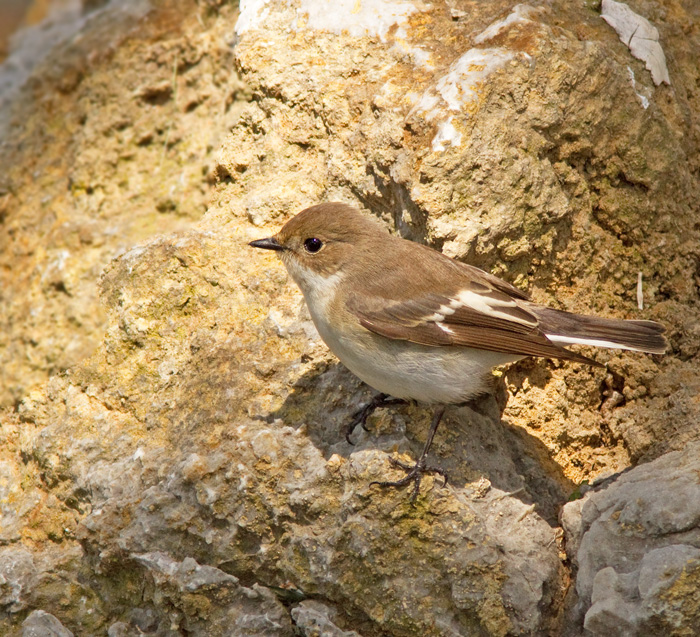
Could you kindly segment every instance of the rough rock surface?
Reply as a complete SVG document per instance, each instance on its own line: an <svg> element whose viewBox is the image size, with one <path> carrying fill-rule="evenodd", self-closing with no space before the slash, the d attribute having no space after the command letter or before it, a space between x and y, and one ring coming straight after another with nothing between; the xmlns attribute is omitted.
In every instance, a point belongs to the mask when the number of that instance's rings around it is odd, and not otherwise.
<svg viewBox="0 0 700 637"><path fill-rule="evenodd" d="M44 622L77 635L211 635L216 634L449 635L583 634L584 628L602 635L612 624L681 634L697 620L698 518L687 499L697 497L699 301L700 99L696 53L700 45L698 8L692 2L632 6L658 29L672 84L657 87L593 4L363 2L323 12L313 0L242 4L240 19L229 5L158 3L144 19L115 20L107 8L37 70L13 107L17 117L3 146L0 191L0 385L7 410L0 415L0 633L16 636ZM509 367L495 383L495 396L449 411L432 450L451 482L427 479L415 506L403 492L381 490L369 483L393 475L388 454L415 455L426 435L429 414L417 406L381 411L351 447L340 433L350 414L372 394L327 354L292 283L273 255L250 253L245 242L266 235L303 206L323 200L346 200L375 213L397 232L501 275L542 301L576 311L659 320L668 325L671 349L665 358L618 352L591 352L607 371L534 360ZM597 478L658 458L600 483L584 498L564 507L565 544L558 511L579 482Z"/></svg>
<svg viewBox="0 0 700 637"><path fill-rule="evenodd" d="M617 479L588 493L584 499L566 505L563 514L564 527L567 533L567 547L577 566L576 589L578 600L573 614L584 615L584 626L590 634L603 636L628 635L695 635L700 621L700 475L700 445L694 444L681 451L667 454L657 460L630 470Z"/></svg>
<svg viewBox="0 0 700 637"><path fill-rule="evenodd" d="M59 620L51 614L41 610L33 610L22 624L22 637L74 637L74 634L63 626Z"/></svg>
<svg viewBox="0 0 700 637"><path fill-rule="evenodd" d="M0 159L0 218L4 227L0 237L0 405L14 405L51 375L62 371L88 356L101 341L106 318L98 298L99 275L111 259L154 234L186 228L203 214L214 177L215 154L226 131L235 121L242 101L236 99L243 86L232 68L232 52L226 41L231 27L230 20L212 17L203 9L196 12L200 19L183 20L192 7L188 2L166 3L149 12L147 3L136 0L112 3L88 19L81 36L69 40L41 62L19 99L0 111L0 121L10 120Z"/></svg>

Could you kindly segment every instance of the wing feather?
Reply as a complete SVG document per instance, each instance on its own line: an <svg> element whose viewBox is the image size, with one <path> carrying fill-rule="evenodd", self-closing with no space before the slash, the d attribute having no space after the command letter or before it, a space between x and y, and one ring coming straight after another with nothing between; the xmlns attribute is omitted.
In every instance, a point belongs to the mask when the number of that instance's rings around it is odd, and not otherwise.
<svg viewBox="0 0 700 637"><path fill-rule="evenodd" d="M461 346L525 356L529 355L565 359L598 366L595 361L551 342L539 328L537 317L508 298L504 299L499 296L485 296L481 299L486 311L465 304L456 297L446 298L436 294L430 294L418 299L399 302L388 302L383 308L376 297L368 298L355 294L348 299L347 307L357 318L362 326L375 333L391 339L402 340L429 346Z"/></svg>
<svg viewBox="0 0 700 637"><path fill-rule="evenodd" d="M346 298L345 307L365 328L384 337L431 346L461 346L525 356L529 355L565 359L596 365L594 361L550 341L541 329L540 322L527 295L510 284L473 266L455 261L427 247L397 239L394 247L405 262L414 264L416 276L409 270L388 267L382 255L373 256L372 277L348 282L348 287L357 291ZM406 279L410 279L411 285L406 286Z"/></svg>

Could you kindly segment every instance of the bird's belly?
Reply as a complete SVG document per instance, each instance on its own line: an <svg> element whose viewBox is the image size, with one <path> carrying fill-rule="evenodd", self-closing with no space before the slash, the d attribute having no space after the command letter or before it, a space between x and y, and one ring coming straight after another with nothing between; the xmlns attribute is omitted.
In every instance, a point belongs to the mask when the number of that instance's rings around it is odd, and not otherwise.
<svg viewBox="0 0 700 637"><path fill-rule="evenodd" d="M493 367L516 360L521 357L501 353L462 347L434 347L393 340L368 332L357 334L338 334L327 329L326 324L315 322L320 335L332 351L348 369L373 388L394 397L432 403L463 403L488 389L489 372Z"/></svg>

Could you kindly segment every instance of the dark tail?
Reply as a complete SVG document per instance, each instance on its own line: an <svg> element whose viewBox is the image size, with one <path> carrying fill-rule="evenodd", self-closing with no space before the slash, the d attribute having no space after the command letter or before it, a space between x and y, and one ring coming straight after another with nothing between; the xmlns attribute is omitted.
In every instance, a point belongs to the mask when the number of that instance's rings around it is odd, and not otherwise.
<svg viewBox="0 0 700 637"><path fill-rule="evenodd" d="M609 319L592 316L580 315L545 307L538 306L531 308L540 321L540 327L551 341L561 344L580 344L611 348L625 349L656 354L663 354L667 347L667 340L663 335L665 328L660 324L652 321Z"/></svg>

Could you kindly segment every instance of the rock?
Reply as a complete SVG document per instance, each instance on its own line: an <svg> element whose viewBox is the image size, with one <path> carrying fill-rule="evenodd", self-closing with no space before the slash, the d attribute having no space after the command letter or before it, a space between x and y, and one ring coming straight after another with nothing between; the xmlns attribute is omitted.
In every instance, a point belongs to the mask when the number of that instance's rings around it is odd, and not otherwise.
<svg viewBox="0 0 700 637"><path fill-rule="evenodd" d="M303 637L362 637L359 633L353 630L349 631L343 630L337 626L334 620L338 614L337 610L323 603L316 600L307 600L299 603L299 605L292 609L291 614L297 629Z"/></svg>
<svg viewBox="0 0 700 637"><path fill-rule="evenodd" d="M240 108L238 77L231 70L231 50L224 44L235 10L224 7L203 32L188 0L166 3L128 0L104 3L98 10L86 10L85 3L71 2L48 32L46 24L35 25L16 42L23 57L19 68L12 54L0 68L0 87L33 73L23 90L0 90L0 130L6 122L0 163L0 289L0 405L13 407L52 374L60 373L90 355L100 344L107 320L99 302L97 281L101 272L113 257L157 234L189 227L205 210L220 137L226 133ZM45 46L58 38L59 44L50 55ZM25 68L24 59L34 62L33 69ZM57 125L48 133L49 121ZM161 91L164 84L172 93Z"/></svg>
<svg viewBox="0 0 700 637"><path fill-rule="evenodd" d="M41 610L36 610L31 612L22 624L22 637L74 637L74 633L65 628L57 618L50 614Z"/></svg>
<svg viewBox="0 0 700 637"><path fill-rule="evenodd" d="M659 42L659 32L648 20L632 11L626 4L612 0L602 0L601 11L602 18L615 29L623 43L629 47L633 56L644 61L647 69L651 72L653 81L657 86L662 82L670 84L669 75L663 50Z"/></svg>
<svg viewBox="0 0 700 637"><path fill-rule="evenodd" d="M240 586L238 579L216 568L199 564L190 557L178 563L164 553L148 553L133 556L134 560L145 567L155 583L156 594L152 600L163 615L169 615L171 622L182 626L188 634L215 637L219 635L252 636L291 636L293 632L288 612L269 590L256 584L251 588Z"/></svg>
<svg viewBox="0 0 700 637"><path fill-rule="evenodd" d="M0 554L0 605L11 612L19 611L26 607L25 595L36 586L37 572L32 553L26 550L7 547Z"/></svg>
<svg viewBox="0 0 700 637"><path fill-rule="evenodd" d="M0 413L0 633L17 636L27 612L50 612L77 635L225 631L242 621L247 634L324 630L339 634L438 635L558 634L623 626L682 633L696 615L696 526L692 452L698 441L697 361L700 345L696 267L699 255L697 37L682 9L648 17L659 31L673 88L657 86L592 6L558 2L540 8L504 2L473 4L467 13L444 3L379 2L327 13L324 3L297 0L287 3L244 3L238 24L229 5L156 4L152 14L125 34L103 17L40 68L16 112L27 112L3 147L0 192L1 379L7 411ZM372 393L335 362L319 339L301 299L274 255L251 253L245 243L270 233L305 205L336 199L359 205L398 233L503 276L541 301L572 310L663 321L673 342L667 357L597 351L606 371L535 360L512 365L494 381L496 395L448 411L430 460L448 469L449 484L428 477L414 506L401 491L381 490L370 483L395 477L388 457L413 458L424 441L430 416L419 405L380 411L349 446L342 427ZM560 543L557 509L586 480L594 485L584 500L565 506L566 546ZM645 310L637 307L640 271ZM658 458L618 477L616 472ZM564 547L578 567L572 574Z"/></svg>
<svg viewBox="0 0 700 637"><path fill-rule="evenodd" d="M131 626L124 622L116 622L110 626L107 632L108 637L129 637L130 634L132 634L133 630Z"/></svg>
<svg viewBox="0 0 700 637"><path fill-rule="evenodd" d="M567 532L567 545L578 569L576 580L578 603L574 613L589 634L601 635L654 634L691 635L700 620L700 607L696 593L700 574L700 485L697 478L700 467L700 446L694 445L682 452L670 453L653 462L634 468L609 484L589 492L584 499L564 507L564 526Z"/></svg>
<svg viewBox="0 0 700 637"><path fill-rule="evenodd" d="M43 626L49 627L59 620L53 618L54 614L61 618L61 622L72 627L80 626L87 634L93 633L100 624L99 612L100 604L85 578L89 578L89 567L81 571L83 553L75 541L65 541L62 545L44 541L35 543L31 540L32 522L31 517L26 532L25 548L19 542L0 548L0 634L16 636L27 634L44 635L41 631ZM26 616L28 621L34 614L33 609L40 613L27 624L19 624ZM64 632L55 634L74 634L63 627ZM51 614L38 607L51 608ZM48 508L45 513L49 518L52 513Z"/></svg>

